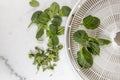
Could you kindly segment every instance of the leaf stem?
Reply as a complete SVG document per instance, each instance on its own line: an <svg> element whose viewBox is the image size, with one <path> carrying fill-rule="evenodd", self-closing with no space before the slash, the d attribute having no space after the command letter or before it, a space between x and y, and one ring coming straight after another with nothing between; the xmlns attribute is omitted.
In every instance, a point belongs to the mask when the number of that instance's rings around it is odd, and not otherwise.
<svg viewBox="0 0 120 80"><path fill-rule="evenodd" d="M29 29L33 23L32 21L28 26Z"/></svg>

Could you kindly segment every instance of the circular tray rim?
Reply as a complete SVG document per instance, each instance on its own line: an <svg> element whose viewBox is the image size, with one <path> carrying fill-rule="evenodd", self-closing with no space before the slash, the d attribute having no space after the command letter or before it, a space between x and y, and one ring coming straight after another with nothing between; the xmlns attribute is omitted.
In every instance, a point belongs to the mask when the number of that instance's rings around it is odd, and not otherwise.
<svg viewBox="0 0 120 80"><path fill-rule="evenodd" d="M78 65L75 61L72 55L71 54L70 45L69 47L70 42L69 44L69 39L70 33L69 35L70 31L70 27L72 27L70 25L72 21L72 15L75 14L75 13L78 9L79 8L83 5L82 4L87 0L78 0L78 1L73 8L68 18L65 28L65 39L66 41L65 48L67 52L66 55L67 53L67 57L70 62L72 66L72 68L75 74L79 79L82 78L84 80L89 80L89 79L85 77L81 71L79 70L79 66Z"/></svg>

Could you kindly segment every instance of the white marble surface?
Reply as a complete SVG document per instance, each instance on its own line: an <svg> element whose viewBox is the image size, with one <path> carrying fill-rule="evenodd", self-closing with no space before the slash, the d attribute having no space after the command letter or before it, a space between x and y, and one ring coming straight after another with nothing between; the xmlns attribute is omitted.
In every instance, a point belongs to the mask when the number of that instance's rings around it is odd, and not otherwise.
<svg viewBox="0 0 120 80"><path fill-rule="evenodd" d="M78 1L76 0L39 0L40 4L41 5L37 8L34 8L30 7L28 3L29 3L30 0L0 0L0 80L81 80L83 79L78 79L75 73L73 72L72 67L69 61L66 57L66 53L65 48L60 52L60 60L57 64L57 66L54 71L49 71L45 72L39 71L40 72L36 73L36 66L32 65L33 60L31 60L28 58L28 54L29 50L35 48L33 47L39 45L37 46L43 47L44 45L44 43L40 43L35 39L35 35L36 27L31 27L31 29L27 29L27 27L30 21L30 18L33 12L40 9L44 9L46 8L54 1L58 2L61 5L67 5L71 7L72 8L75 4ZM65 36L61 36L60 41L61 39L61 43L65 45ZM63 22L63 25L65 25L67 19L65 18ZM52 74L52 76L49 75Z"/></svg>

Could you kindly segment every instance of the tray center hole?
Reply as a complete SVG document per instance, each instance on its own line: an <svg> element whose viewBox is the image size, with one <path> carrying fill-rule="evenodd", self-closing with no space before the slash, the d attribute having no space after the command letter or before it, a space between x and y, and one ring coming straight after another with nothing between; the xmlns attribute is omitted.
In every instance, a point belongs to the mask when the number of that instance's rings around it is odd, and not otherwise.
<svg viewBox="0 0 120 80"><path fill-rule="evenodd" d="M116 32L116 37L114 39L116 43L120 46L120 32L118 32L117 34Z"/></svg>

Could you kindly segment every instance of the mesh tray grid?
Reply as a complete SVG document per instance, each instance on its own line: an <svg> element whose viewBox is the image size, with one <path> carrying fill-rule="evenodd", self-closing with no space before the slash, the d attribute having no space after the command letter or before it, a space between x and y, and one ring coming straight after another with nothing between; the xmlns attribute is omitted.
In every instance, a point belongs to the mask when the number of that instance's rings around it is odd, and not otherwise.
<svg viewBox="0 0 120 80"><path fill-rule="evenodd" d="M70 26L67 35L67 40L69 52L69 56L79 75L81 75L84 79L93 80L120 80L120 46L118 45L117 44L114 39L116 35L117 32L120 32L120 0L84 0L84 1L80 7L78 5L79 8L77 9L71 22L70 21ZM77 59L76 61L77 55L77 51L82 47L76 43L73 39L73 33L79 29L83 29L86 30L89 35L89 36L94 37L98 36L97 37L111 40L113 42L109 45L101 47L100 56L93 56L94 60L94 65L89 69L82 69L77 63ZM96 16L100 18L101 22L100 27L95 30L90 30L83 28L85 27L80 27L80 25L79 25L82 21L83 18L88 15L92 15Z"/></svg>

